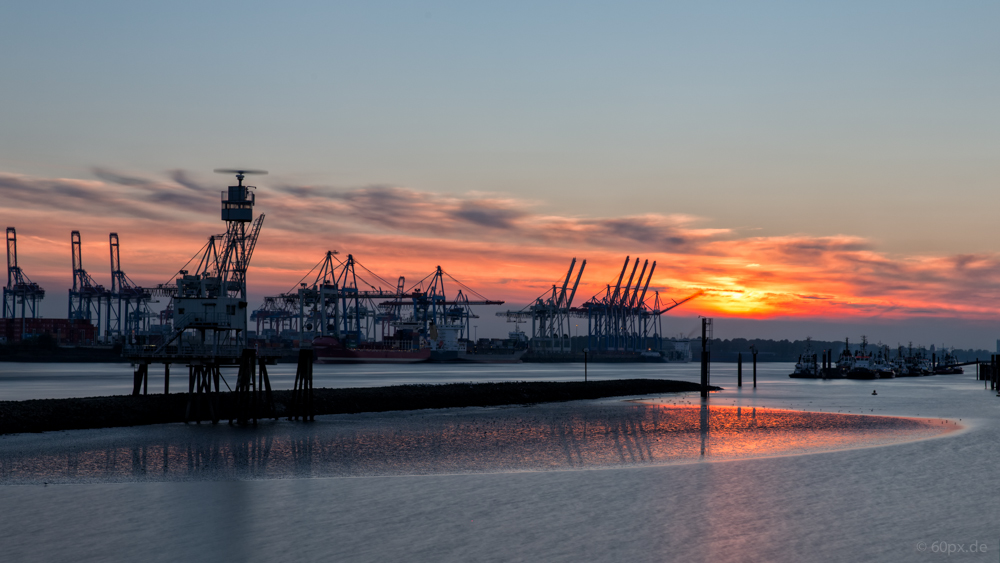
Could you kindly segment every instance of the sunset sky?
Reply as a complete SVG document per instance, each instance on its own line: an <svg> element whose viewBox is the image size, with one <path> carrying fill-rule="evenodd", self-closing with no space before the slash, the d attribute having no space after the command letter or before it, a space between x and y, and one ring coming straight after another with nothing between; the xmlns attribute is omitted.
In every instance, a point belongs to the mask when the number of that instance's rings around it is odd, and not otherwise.
<svg viewBox="0 0 1000 563"><path fill-rule="evenodd" d="M589 261L579 295L586 299L615 279L626 256L658 261L653 284L665 298L705 293L671 313L668 333L690 332L699 314L716 317L719 337L859 339L993 348L1000 335L1000 254L997 249L1000 59L1000 4L993 2L842 2L823 6L791 2L635 3L538 2L472 3L173 2L156 4L98 1L1 4L0 218L18 230L20 266L47 290L45 316L65 316L70 275L70 230L82 231L84 265L100 283L110 284L107 233L120 233L123 269L139 284L165 283L223 224L219 219L219 193L232 179L211 173L218 167L264 168L270 175L251 178L265 223L250 272L251 300L290 289L329 249L353 256L386 279L419 280L439 265L481 293L519 307L563 277L572 257ZM483 317L478 335L500 335L504 323Z"/></svg>

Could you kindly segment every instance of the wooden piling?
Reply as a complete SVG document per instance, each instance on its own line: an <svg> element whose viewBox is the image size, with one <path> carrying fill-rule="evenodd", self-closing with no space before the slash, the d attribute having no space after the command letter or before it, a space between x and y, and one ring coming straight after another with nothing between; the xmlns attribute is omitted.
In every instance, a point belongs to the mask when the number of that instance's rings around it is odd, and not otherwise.
<svg viewBox="0 0 1000 563"><path fill-rule="evenodd" d="M753 388L757 388L757 350L752 348L753 370Z"/></svg>
<svg viewBox="0 0 1000 563"><path fill-rule="evenodd" d="M275 420L277 420L276 410L274 406L274 400L268 374L266 368L266 360L262 356L259 360L259 373L261 381L261 386L265 392L265 398L264 402L265 412Z"/></svg>
<svg viewBox="0 0 1000 563"><path fill-rule="evenodd" d="M742 353L738 353L737 377L737 381L738 387L742 387Z"/></svg>
<svg viewBox="0 0 1000 563"><path fill-rule="evenodd" d="M194 392L195 383L194 366L189 364L189 386L188 395L189 395L185 410L184 420L186 424L190 420L190 416L192 404L192 400Z"/></svg>
<svg viewBox="0 0 1000 563"><path fill-rule="evenodd" d="M233 394L235 408L231 412L230 425L235 417L236 422L242 425L250 423L256 426L259 415L260 396L256 373L256 349L245 349L242 354L240 362L236 385Z"/></svg>
<svg viewBox="0 0 1000 563"><path fill-rule="evenodd" d="M700 379L701 385L701 398L707 398L708 394L709 377L708 366L708 355L710 353L706 350L701 351L701 375Z"/></svg>
<svg viewBox="0 0 1000 563"><path fill-rule="evenodd" d="M990 378L990 390L995 390L996 386L997 359L997 357L994 353L991 357Z"/></svg>
<svg viewBox="0 0 1000 563"><path fill-rule="evenodd" d="M316 418L313 404L313 351L310 347L300 349L288 420L297 420L300 416L303 421L312 421Z"/></svg>
<svg viewBox="0 0 1000 563"><path fill-rule="evenodd" d="M145 374L148 374L148 364L143 363L136 366L133 375L133 388L132 395L136 396L140 395L144 379L145 379Z"/></svg>
<svg viewBox="0 0 1000 563"><path fill-rule="evenodd" d="M709 360L708 337L708 326L709 320L706 318L702 318L702 337L701 342L702 346L701 357L701 398L708 398L709 376Z"/></svg>
<svg viewBox="0 0 1000 563"><path fill-rule="evenodd" d="M164 363L164 394L169 394L169 385L170 367L170 363Z"/></svg>

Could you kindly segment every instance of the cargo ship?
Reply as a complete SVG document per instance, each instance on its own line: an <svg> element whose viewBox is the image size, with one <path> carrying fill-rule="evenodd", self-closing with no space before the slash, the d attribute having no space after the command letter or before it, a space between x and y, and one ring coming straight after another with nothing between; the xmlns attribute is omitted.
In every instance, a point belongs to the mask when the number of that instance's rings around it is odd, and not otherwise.
<svg viewBox="0 0 1000 563"><path fill-rule="evenodd" d="M508 363L521 363L522 357L527 351L527 340L523 332L511 332L508 339L480 339L475 343L459 338L461 327L446 325L436 326L432 324L430 329L431 337L431 350L430 361L437 362Z"/></svg>
<svg viewBox="0 0 1000 563"><path fill-rule="evenodd" d="M400 338L379 342L361 343L357 345L351 346L332 336L320 336L313 340L315 362L323 364L397 363L416 363L428 361L431 356L431 349L427 347L413 346L410 341Z"/></svg>

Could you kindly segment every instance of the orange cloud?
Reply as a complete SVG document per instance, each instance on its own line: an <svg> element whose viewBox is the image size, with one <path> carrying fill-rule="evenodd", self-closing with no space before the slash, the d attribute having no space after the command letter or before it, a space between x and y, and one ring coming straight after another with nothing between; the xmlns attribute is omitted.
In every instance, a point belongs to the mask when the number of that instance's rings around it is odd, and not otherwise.
<svg viewBox="0 0 1000 563"><path fill-rule="evenodd" d="M703 296L683 307L704 314L760 318L949 317L984 319L995 317L1000 277L1000 255L892 255L878 250L872 242L857 236L816 237L801 234L769 237L746 236L736 230L705 227L705 220L685 215L649 213L624 217L578 217L536 213L536 203L486 194L447 195L391 186L343 188L275 184L257 189L257 212L267 215L251 268L251 293L259 296L291 290L329 248L348 253L390 283L402 274L412 284L439 266L488 297L524 304L562 281L571 256L589 260L577 301L600 293L617 280L625 255L658 262L651 286L666 300L702 291ZM107 232L116 231L121 236L123 268L142 285L168 281L211 235L224 229L219 217L219 196L224 186L199 182L183 170L170 172L167 179L152 180L95 168L96 180L54 179L0 173L0 203L6 225L18 227L21 266L54 295L69 284L69 230L83 231L85 267L102 283L108 268Z"/></svg>

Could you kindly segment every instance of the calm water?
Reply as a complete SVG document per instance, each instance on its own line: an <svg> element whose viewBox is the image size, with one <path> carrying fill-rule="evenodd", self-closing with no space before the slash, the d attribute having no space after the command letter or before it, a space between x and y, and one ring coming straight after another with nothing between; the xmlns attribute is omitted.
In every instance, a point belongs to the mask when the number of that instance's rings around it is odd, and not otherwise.
<svg viewBox="0 0 1000 563"><path fill-rule="evenodd" d="M177 425L0 437L0 542L7 560L214 560L623 561L995 561L1000 559L1000 512L991 478L1000 459L1000 399L967 376L914 377L882 382L790 380L787 365L762 364L758 389L735 387L734 365L715 365L713 383L727 387L703 405L696 394L635 400L617 399L524 407L327 416L310 425L278 421L252 429L205 425ZM325 386L383 385L388 383L576 378L583 365L340 367L326 374ZM93 381L71 372L3 370L0 393L28 393L17 380L35 377L31 393L104 394L97 389L130 389L128 365ZM697 379L697 365L592 366L591 376Z"/></svg>

